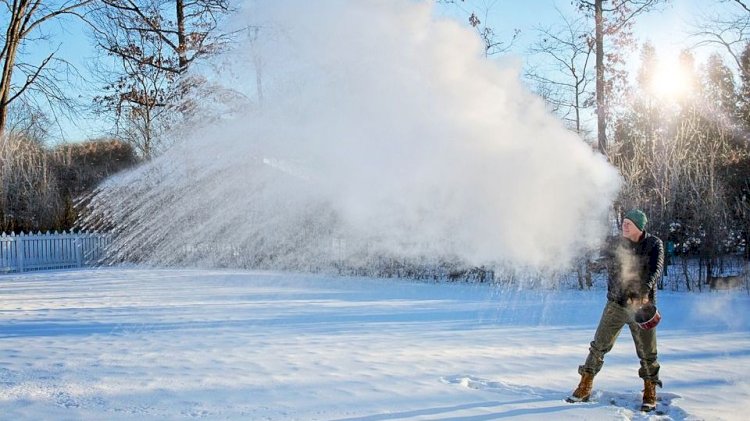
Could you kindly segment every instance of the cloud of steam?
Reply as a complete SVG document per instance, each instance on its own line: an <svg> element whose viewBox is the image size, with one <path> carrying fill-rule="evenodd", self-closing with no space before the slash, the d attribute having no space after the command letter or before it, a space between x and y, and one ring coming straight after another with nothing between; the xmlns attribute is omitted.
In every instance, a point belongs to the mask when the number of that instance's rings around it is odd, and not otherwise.
<svg viewBox="0 0 750 421"><path fill-rule="evenodd" d="M627 294L631 293L640 294L642 282L639 271L640 263L638 258L633 251L620 242L615 249L614 254L619 269L617 282L619 283L619 288ZM639 303L634 304L639 306Z"/></svg>
<svg viewBox="0 0 750 421"><path fill-rule="evenodd" d="M729 292L724 291L706 296L701 294L699 299L688 309L680 309L683 313L688 314L687 320L687 324L700 322L705 324L708 321L720 327L731 331L735 330L746 329L750 322L750 318L747 314L747 302L740 298L741 294L736 294ZM679 314L676 310L675 313Z"/></svg>
<svg viewBox="0 0 750 421"><path fill-rule="evenodd" d="M326 267L335 262L366 264L376 257L426 258L451 257L470 264L506 264L541 267L562 266L582 250L597 245L605 234L607 210L620 185L616 171L544 109L544 103L519 83L517 63L486 60L477 35L457 22L435 18L430 4L407 0L377 1L326 0L311 2L281 1L249 3L238 23L260 28L248 42L222 59L232 64L220 78L252 97L255 104L232 119L198 129L158 159L103 186L93 201L89 226L107 221L118 233L114 248L120 258L163 264L230 264L239 260L250 266L300 268Z"/></svg>

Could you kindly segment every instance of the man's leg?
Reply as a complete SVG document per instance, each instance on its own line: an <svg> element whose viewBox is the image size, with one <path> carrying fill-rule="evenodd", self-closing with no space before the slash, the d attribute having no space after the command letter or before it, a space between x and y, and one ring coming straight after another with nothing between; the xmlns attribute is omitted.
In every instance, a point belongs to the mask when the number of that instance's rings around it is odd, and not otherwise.
<svg viewBox="0 0 750 421"><path fill-rule="evenodd" d="M629 320L628 315L624 307L620 306L614 302L608 301L605 307L595 334L594 339L590 344L589 354L584 364L579 367L579 374L588 373L595 376L602 368L604 360L604 355L611 350L622 328Z"/></svg>
<svg viewBox="0 0 750 421"><path fill-rule="evenodd" d="M656 386L663 386L658 376L660 367L657 361L657 352L656 329L644 330L634 323L630 323L629 325L636 349L637 354L640 360L639 376L644 380L643 400L641 410L648 412L656 409Z"/></svg>
<svg viewBox="0 0 750 421"><path fill-rule="evenodd" d="M630 323L630 332L633 336L633 342L635 342L635 351L641 361L641 367L638 371L638 375L643 379L643 403L641 406L641 411L651 412L656 408L656 386L662 387L659 378L659 364L656 360L656 329L643 330L636 323Z"/></svg>
<svg viewBox="0 0 750 421"><path fill-rule="evenodd" d="M639 375L642 379L652 381L661 386L659 375L660 366L657 360L657 346L656 329L643 330L634 321L628 324L635 344L636 352L640 360L640 364Z"/></svg>
<svg viewBox="0 0 750 421"><path fill-rule="evenodd" d="M627 315L622 307L609 301L605 307L595 334L594 339L590 345L590 352L583 366L579 366L578 370L581 375L581 379L579 384L575 391L566 400L572 403L577 402L588 401L592 390L594 376L601 370L605 354L611 350L621 330L627 319Z"/></svg>

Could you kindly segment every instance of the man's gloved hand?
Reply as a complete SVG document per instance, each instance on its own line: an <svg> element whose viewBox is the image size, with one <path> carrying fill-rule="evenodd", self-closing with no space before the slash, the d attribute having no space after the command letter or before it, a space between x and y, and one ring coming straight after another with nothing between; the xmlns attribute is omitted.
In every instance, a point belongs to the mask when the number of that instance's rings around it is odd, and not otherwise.
<svg viewBox="0 0 750 421"><path fill-rule="evenodd" d="M627 302L633 304L639 304L644 305L650 302L648 295L643 296L638 293L634 292L632 292L628 294L628 298Z"/></svg>

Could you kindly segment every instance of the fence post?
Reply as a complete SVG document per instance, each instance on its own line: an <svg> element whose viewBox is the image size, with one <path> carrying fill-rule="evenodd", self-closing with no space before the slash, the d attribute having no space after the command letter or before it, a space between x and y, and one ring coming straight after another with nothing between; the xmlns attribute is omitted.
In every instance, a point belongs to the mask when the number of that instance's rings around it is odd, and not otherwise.
<svg viewBox="0 0 750 421"><path fill-rule="evenodd" d="M80 234L75 237L75 251L76 263L78 268L82 267L82 243Z"/></svg>
<svg viewBox="0 0 750 421"><path fill-rule="evenodd" d="M18 272L24 272L24 262L25 248L24 244L25 236L23 232L17 237L17 250Z"/></svg>

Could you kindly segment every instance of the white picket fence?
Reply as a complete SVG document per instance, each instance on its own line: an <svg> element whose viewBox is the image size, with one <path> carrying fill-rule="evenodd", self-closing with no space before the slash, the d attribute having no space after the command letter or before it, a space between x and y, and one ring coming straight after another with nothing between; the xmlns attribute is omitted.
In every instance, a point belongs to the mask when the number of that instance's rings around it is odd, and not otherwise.
<svg viewBox="0 0 750 421"><path fill-rule="evenodd" d="M98 263L104 255L105 248L109 243L110 239L107 235L96 233L47 233L0 235L0 272L23 272L28 271L83 267Z"/></svg>

